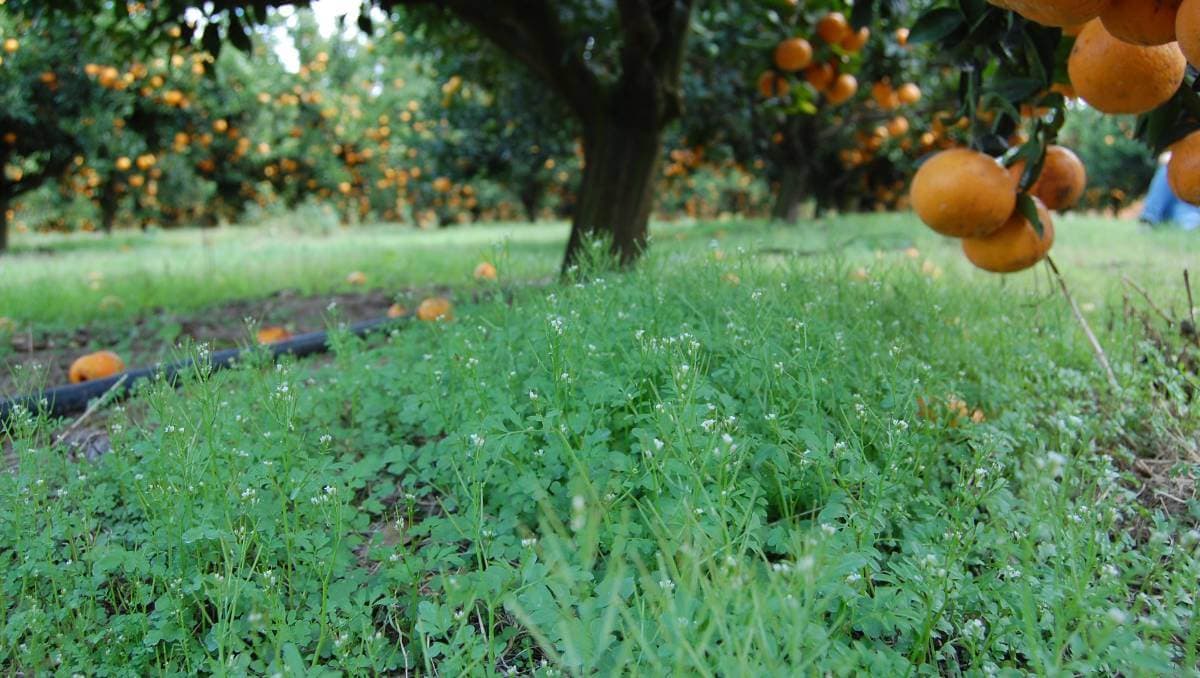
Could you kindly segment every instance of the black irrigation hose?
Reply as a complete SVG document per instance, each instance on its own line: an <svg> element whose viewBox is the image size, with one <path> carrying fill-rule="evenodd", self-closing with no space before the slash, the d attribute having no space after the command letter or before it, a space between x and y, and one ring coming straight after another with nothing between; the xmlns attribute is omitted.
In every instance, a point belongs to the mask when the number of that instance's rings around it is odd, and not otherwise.
<svg viewBox="0 0 1200 678"><path fill-rule="evenodd" d="M137 382L160 377L173 385L178 385L179 375L194 367L194 359L186 359L177 362L129 371L106 378L77 384L54 387L39 393L0 400L0 431L16 408L23 408L29 412L44 411L55 418L84 412L91 401L113 390L112 397L117 400L128 396ZM329 351L328 332L321 331L300 335L264 346L222 350L211 353L207 362L214 371L233 366L247 352L268 349L273 361L284 355L300 357ZM352 324L348 329L351 334L361 337L374 331L394 326L406 318L381 318Z"/></svg>

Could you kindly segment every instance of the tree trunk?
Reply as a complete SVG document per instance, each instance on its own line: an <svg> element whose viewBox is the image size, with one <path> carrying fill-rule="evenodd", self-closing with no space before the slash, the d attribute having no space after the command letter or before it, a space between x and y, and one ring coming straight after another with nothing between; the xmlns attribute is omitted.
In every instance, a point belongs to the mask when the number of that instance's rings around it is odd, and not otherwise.
<svg viewBox="0 0 1200 678"><path fill-rule="evenodd" d="M10 201L6 195L0 194L0 252L5 252L8 247L8 230L9 226L8 213Z"/></svg>
<svg viewBox="0 0 1200 678"><path fill-rule="evenodd" d="M585 165L570 235L563 263L564 272L579 261L582 249L589 238L598 236L610 239L612 252L622 265L630 263L640 255L647 242L648 224L653 202L653 192L661 147L661 128L655 125L631 125L623 120L603 117L587 126L584 136Z"/></svg>
<svg viewBox="0 0 1200 678"><path fill-rule="evenodd" d="M808 168L789 165L783 167L779 191L776 198L772 212L772 220L794 224L799 220L801 204L808 194Z"/></svg>
<svg viewBox="0 0 1200 678"><path fill-rule="evenodd" d="M111 179L105 182L100 198L101 220L102 229L105 234L111 235L115 221L118 204L118 198L115 179Z"/></svg>
<svg viewBox="0 0 1200 678"><path fill-rule="evenodd" d="M527 219L531 223L536 222L538 217L537 210L538 206L541 202L542 196L544 192L542 183L536 179L531 179L525 182L519 193L519 198Z"/></svg>

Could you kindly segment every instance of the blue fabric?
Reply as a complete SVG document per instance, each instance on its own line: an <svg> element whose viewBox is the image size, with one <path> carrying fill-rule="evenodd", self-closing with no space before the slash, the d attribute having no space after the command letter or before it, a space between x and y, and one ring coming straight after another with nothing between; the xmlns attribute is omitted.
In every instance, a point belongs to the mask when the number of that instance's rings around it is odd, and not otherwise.
<svg viewBox="0 0 1200 678"><path fill-rule="evenodd" d="M1200 208L1181 201L1173 194L1168 181L1165 165L1159 165L1147 194L1141 216L1142 220L1155 225L1170 222L1186 230L1200 229Z"/></svg>

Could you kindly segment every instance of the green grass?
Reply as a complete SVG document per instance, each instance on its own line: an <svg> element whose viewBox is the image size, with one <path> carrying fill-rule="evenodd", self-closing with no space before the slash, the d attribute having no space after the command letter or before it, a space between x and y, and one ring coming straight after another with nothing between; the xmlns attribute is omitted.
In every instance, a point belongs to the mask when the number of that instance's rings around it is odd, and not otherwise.
<svg viewBox="0 0 1200 678"><path fill-rule="evenodd" d="M17 469L0 479L0 668L24 673L348 673L402 672L643 675L1196 674L1200 641L1194 599L1200 563L1197 504L1173 516L1143 506L1133 459L1195 454L1196 417L1181 393L1197 384L1146 343L1140 323L1119 313L1120 273L1139 279L1164 305L1179 304L1178 269L1197 253L1196 240L1095 220L1063 220L1056 256L1091 312L1123 386L1110 394L1074 321L1041 272L1002 280L966 270L951 249L900 215L832 220L792 230L740 223L662 227L651 255L635 271L519 293L512 302L461 303L453 323L413 325L369 342L339 336L333 362L196 374L179 392L154 385L106 422L114 450L94 463L75 462L53 445L49 423L29 416L11 431ZM312 263L261 279L294 286L364 266L388 242L422 243L418 235L369 230L327 243L327 262L307 240ZM443 257L419 257L402 273L417 282L465 274L501 229L436 234ZM510 251L543 236L547 258L500 266L531 277L553 271L557 229L515 230ZM983 414L979 424L952 416L944 403L952 397ZM763 254L763 248L838 249L825 257ZM228 252L253 234L219 233ZM921 270L925 258L945 271L936 277ZM56 296L33 280L24 291Z"/></svg>
<svg viewBox="0 0 1200 678"><path fill-rule="evenodd" d="M323 234L285 228L189 230L122 235L112 238L78 236L90 246L81 247L81 240L59 236L24 238L11 256L0 257L0 313L21 322L54 329L89 323L118 323L160 308L176 312L200 309L233 300L261 297L285 288L308 294L352 290L345 277L354 270L368 274L368 287L391 289L468 282L475 264L484 259L504 258L510 277L544 276L553 273L565 227L556 225L506 225L424 232L406 228L380 226Z"/></svg>
<svg viewBox="0 0 1200 678"><path fill-rule="evenodd" d="M0 315L46 330L72 329L82 324L118 325L161 309L173 312L193 311L235 300L262 297L286 288L308 295L351 290L345 276L355 269L367 273L369 287L389 290L466 283L479 260L503 260L509 281L554 275L567 229L564 224L505 224L429 232L384 225L321 232L280 219L265 228L231 228L85 236L18 236L13 252L0 258ZM657 224L652 237L678 251L696 252L711 246L716 237L722 250L777 248L817 251L868 267L880 252L915 246L937 267L960 270L974 283L1007 287L1012 281L969 269L955 243L918 226L910 215L869 215L819 220L788 228L743 221L691 224ZM1180 270L1198 260L1200 237L1177 231L1149 231L1134 223L1082 217L1060 218L1055 256L1084 301L1100 305L1115 301L1121 274L1156 292L1165 294L1183 311ZM1023 276L1014 284L1048 289L1045 277Z"/></svg>

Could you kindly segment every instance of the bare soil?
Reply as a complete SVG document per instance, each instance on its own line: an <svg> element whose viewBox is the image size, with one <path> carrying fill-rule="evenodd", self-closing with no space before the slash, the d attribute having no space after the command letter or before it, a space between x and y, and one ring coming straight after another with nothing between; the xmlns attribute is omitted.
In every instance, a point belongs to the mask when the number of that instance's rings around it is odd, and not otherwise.
<svg viewBox="0 0 1200 678"><path fill-rule="evenodd" d="M122 326L97 325L80 327L72 331L40 332L36 329L7 337L10 346L0 347L0 397L14 396L46 387L65 384L70 363L81 354L96 350L107 349L116 351L130 368L147 366L175 357L180 347L203 342L214 350L246 345L252 340L247 320L259 326L280 325L295 334L323 330L331 319L353 322L382 317L395 300L410 308L420 299L415 290L398 295L379 290L371 290L358 293L336 293L306 296L288 289L264 298L237 301L186 314L177 314L160 309Z"/></svg>

